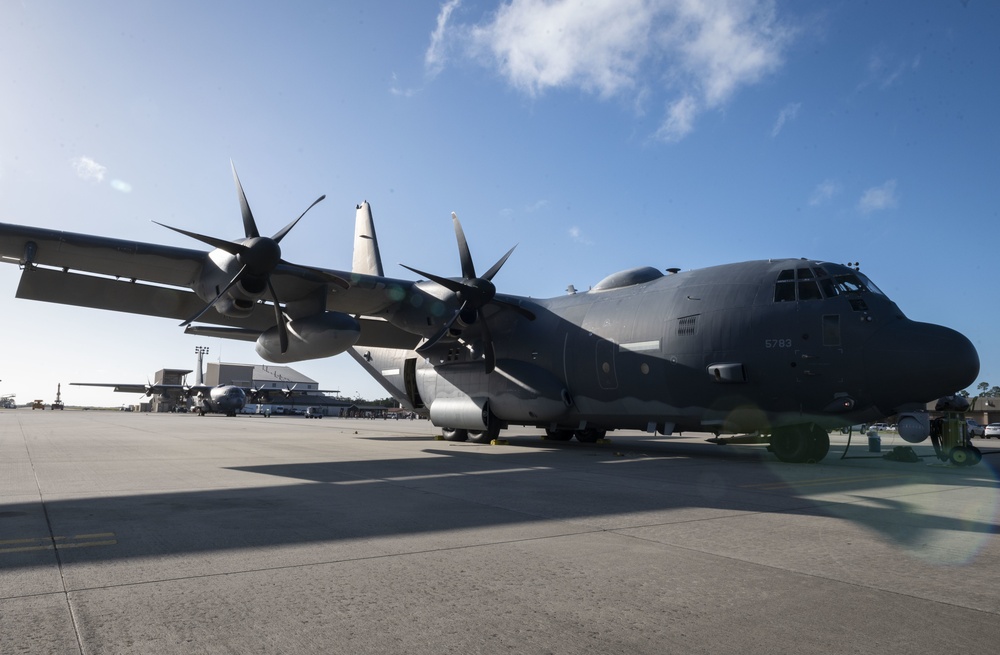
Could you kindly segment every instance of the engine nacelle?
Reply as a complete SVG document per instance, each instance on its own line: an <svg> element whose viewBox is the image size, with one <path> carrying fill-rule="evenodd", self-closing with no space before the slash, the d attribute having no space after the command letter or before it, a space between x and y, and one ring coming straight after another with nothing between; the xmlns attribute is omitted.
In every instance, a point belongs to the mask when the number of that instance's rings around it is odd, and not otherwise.
<svg viewBox="0 0 1000 655"><path fill-rule="evenodd" d="M262 298L267 290L267 278L256 276L244 275L237 284L228 289L226 293L214 303L214 308L219 314L236 318L245 318L251 315L258 300ZM225 287L239 271L241 266L234 256L222 250L217 249L211 252L195 291L206 303L212 301L221 289Z"/></svg>
<svg viewBox="0 0 1000 655"><path fill-rule="evenodd" d="M360 324L352 316L339 312L325 312L321 314L290 320L287 325L288 337L288 347L285 353L281 353L279 330L277 326L270 328L258 337L255 347L256 352L265 360L275 363L288 363L310 359L324 358L340 354L355 344L360 336Z"/></svg>
<svg viewBox="0 0 1000 655"><path fill-rule="evenodd" d="M436 399L431 403L429 411L432 424L436 426L474 430L486 430L489 420L489 401L484 398L474 398L467 396Z"/></svg>

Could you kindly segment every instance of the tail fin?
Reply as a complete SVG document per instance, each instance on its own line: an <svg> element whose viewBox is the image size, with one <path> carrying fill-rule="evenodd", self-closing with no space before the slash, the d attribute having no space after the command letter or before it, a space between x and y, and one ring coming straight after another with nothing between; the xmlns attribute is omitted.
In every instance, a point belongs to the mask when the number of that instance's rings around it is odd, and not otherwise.
<svg viewBox="0 0 1000 655"><path fill-rule="evenodd" d="M361 205L357 205L352 272L371 275L384 276L374 224L370 206L365 200Z"/></svg>

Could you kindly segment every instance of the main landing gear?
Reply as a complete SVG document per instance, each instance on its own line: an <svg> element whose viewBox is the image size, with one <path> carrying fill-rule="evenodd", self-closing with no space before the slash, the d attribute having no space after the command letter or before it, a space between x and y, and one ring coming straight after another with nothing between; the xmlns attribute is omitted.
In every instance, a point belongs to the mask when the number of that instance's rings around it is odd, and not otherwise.
<svg viewBox="0 0 1000 655"><path fill-rule="evenodd" d="M829 434L816 424L799 425L776 428L772 433L768 448L779 460L789 463L815 463L820 461L827 455L830 445Z"/></svg>
<svg viewBox="0 0 1000 655"><path fill-rule="evenodd" d="M556 429L546 428L546 438L553 441L567 441L575 437L580 443L595 443L605 438L607 430L590 427L578 430L564 429Z"/></svg>
<svg viewBox="0 0 1000 655"><path fill-rule="evenodd" d="M467 441L480 444L488 444L497 439L501 428L498 421L491 421L491 425L485 430L479 431L451 428L442 428L442 436L445 441L462 442Z"/></svg>

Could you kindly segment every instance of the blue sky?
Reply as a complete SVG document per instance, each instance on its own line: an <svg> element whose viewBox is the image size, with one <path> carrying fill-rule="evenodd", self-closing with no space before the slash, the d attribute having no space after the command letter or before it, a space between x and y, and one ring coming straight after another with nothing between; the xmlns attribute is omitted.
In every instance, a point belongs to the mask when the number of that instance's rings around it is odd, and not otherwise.
<svg viewBox="0 0 1000 655"><path fill-rule="evenodd" d="M349 269L355 204L371 201L388 275L410 278L400 263L450 276L460 272L449 212L460 215L478 268L486 269L513 244L520 244L495 281L502 292L544 297L562 294L569 283L583 290L613 271L640 265L688 269L733 261L789 256L855 262L913 319L943 323L968 335L979 348L983 380L1000 385L995 273L1000 232L1000 40L1000 3L977 0L858 3L647 0L327 3L165 2L0 2L0 221L192 247L200 245L153 224L153 220L225 238L243 236L228 162L233 159L262 232L276 232L322 193L328 195L281 244L290 262ZM194 346L210 346L209 360L258 362L250 344L186 336L172 321L16 300L17 267L0 265L0 307L3 311L0 393L51 400L59 381L70 404L118 404L129 399L107 391L66 388L68 381L140 381L162 367L194 368ZM327 387L378 398L382 391L348 356L294 366Z"/></svg>

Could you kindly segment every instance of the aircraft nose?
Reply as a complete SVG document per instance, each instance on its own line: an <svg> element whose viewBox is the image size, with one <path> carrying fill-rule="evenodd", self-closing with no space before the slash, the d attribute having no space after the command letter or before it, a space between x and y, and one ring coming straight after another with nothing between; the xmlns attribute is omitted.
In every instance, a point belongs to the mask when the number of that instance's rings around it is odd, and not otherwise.
<svg viewBox="0 0 1000 655"><path fill-rule="evenodd" d="M977 351L971 341L957 331L938 325L904 320L882 327L865 345L864 356L867 383L877 407L886 415L891 415L899 405L911 403L925 403L962 390L974 383L979 373L980 363Z"/></svg>

